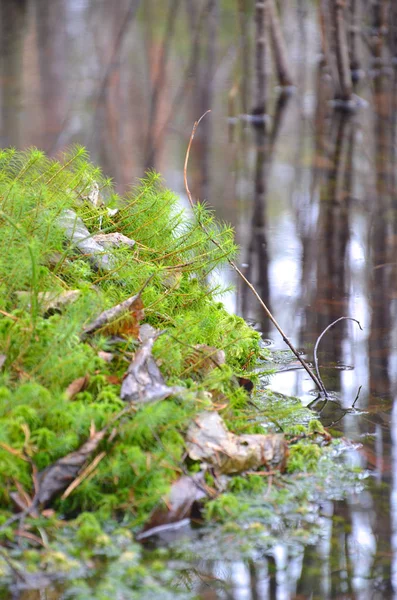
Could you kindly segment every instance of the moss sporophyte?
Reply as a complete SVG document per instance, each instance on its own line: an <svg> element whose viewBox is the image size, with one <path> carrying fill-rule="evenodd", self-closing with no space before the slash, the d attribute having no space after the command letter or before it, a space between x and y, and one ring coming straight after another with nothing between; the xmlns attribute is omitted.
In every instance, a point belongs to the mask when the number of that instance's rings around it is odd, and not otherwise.
<svg viewBox="0 0 397 600"><path fill-rule="evenodd" d="M76 147L55 162L36 149L21 152L11 149L0 151L0 496L1 569L11 577L17 568L5 555L21 547L20 560L30 547L46 546L47 562L36 556L31 569L66 568L67 560L53 553L65 531L78 531L74 549L79 553L111 547L117 535L119 524L128 522L128 532L142 533L145 522L156 527L191 516L192 505L208 503L202 518L235 519L237 494L258 494L279 471L313 471L323 452L324 429L300 403L265 392L250 394L238 378L258 383L270 352L262 347L259 336L242 318L228 313L218 299L223 290L208 276L236 254L232 228L217 221L208 206L197 204L191 219L180 209L177 196L165 189L158 174L150 171L127 196L117 197L110 183L89 161L84 148ZM138 582L140 550L129 533L128 539ZM113 523L113 534L105 533L106 523ZM288 439L298 443L288 452Z"/></svg>

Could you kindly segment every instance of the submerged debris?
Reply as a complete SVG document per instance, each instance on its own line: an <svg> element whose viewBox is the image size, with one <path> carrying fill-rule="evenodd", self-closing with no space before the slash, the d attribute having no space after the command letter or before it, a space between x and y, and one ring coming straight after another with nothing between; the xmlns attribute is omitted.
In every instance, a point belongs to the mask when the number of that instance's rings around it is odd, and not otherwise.
<svg viewBox="0 0 397 600"><path fill-rule="evenodd" d="M204 473L201 472L191 476L184 476L177 480L172 486L168 497L161 506L155 509L141 532L137 535L137 539L141 540L150 536L161 533L168 528L167 526L192 518L195 507L199 511L198 502L208 496L207 488L204 478Z"/></svg>

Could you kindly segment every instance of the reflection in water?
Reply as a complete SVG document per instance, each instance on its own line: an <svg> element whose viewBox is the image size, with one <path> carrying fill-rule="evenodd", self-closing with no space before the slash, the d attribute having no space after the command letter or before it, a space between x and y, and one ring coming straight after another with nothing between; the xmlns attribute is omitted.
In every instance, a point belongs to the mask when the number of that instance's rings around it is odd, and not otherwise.
<svg viewBox="0 0 397 600"><path fill-rule="evenodd" d="M0 145L39 146L54 154L70 143L84 143L108 175L115 177L120 192L148 168L157 168L165 177L168 185L184 196L182 171L184 155L193 122L210 107L213 113L200 124L191 157L191 187L195 195L215 206L219 216L234 223L247 274L295 344L310 354L319 334L332 320L347 314L362 321L363 333L348 321L337 324L321 342L319 357L324 382L337 399L313 404L323 421L363 445L349 459L371 472L368 489L344 502L329 502L321 508L324 525L322 539L303 548L275 547L271 553L247 562L205 562L186 572L184 584L204 599L229 598L236 600L353 598L363 600L397 597L397 253L396 152L397 76L390 57L397 56L397 3L350 0L351 23L361 22L367 8L390 7L391 34L386 38L384 12L372 13L373 25L364 48L354 26L350 31L353 80L367 63L366 52L372 52L371 69L358 91L370 104L355 115L335 113L329 103L333 93L325 65L318 65L317 53L321 43L313 6L301 0L286 2L281 17L298 89L293 97L274 94L272 78L266 70L260 74L267 89L258 91L254 79L254 13L248 0L226 3L219 0L117 0L40 0L0 0ZM228 300L247 318L256 321L264 334L282 348L280 340L245 288ZM312 402L312 383L300 369L274 377L273 387ZM245 117L255 102L264 104L271 116L265 127L254 127Z"/></svg>

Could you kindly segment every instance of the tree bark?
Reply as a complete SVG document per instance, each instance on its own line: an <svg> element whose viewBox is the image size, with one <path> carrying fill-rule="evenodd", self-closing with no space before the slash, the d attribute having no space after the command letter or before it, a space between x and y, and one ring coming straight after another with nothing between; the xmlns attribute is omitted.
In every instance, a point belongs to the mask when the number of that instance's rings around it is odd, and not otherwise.
<svg viewBox="0 0 397 600"><path fill-rule="evenodd" d="M345 19L345 0L332 0L332 5L334 21L335 47L339 79L340 87L340 100L347 102L352 98L352 81L349 60L349 53L348 42Z"/></svg>
<svg viewBox="0 0 397 600"><path fill-rule="evenodd" d="M350 68L352 72L352 76L357 78L357 71L359 70L360 66L357 49L357 45L359 29L358 18L359 0L350 0L350 23L349 38L350 60Z"/></svg>
<svg viewBox="0 0 397 600"><path fill-rule="evenodd" d="M389 20L391 16L389 12L390 7L389 0L378 0L374 3L373 10L373 29L374 33L373 42L373 54L375 59L380 63L382 63L385 37L388 31ZM395 0L393 2L394 5Z"/></svg>
<svg viewBox="0 0 397 600"><path fill-rule="evenodd" d="M268 0L267 8L267 12L272 46L278 79L281 86L286 87L293 85L293 78L288 63L287 50L280 23L274 0Z"/></svg>

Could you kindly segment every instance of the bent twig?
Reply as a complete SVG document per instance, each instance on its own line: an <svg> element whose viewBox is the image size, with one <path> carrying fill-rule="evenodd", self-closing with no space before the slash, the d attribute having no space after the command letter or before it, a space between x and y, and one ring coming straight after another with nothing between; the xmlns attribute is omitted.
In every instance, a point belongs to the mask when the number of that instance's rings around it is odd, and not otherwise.
<svg viewBox="0 0 397 600"><path fill-rule="evenodd" d="M320 378L313 373L309 366L293 345L280 326L254 287L231 259L227 259L233 269L245 283L256 297L266 314L281 335L283 340L291 350L318 388L326 395L326 390ZM186 154L184 166L184 183L189 202L193 210L194 207L194 202L188 185L187 176L187 170L190 151L193 140L198 126L202 119L211 111L207 110L194 124L190 138ZM222 250L221 245L214 239L211 236L202 223L198 220L198 224L213 244Z"/></svg>
<svg viewBox="0 0 397 600"><path fill-rule="evenodd" d="M357 319L350 317L342 316L334 321L326 327L317 339L314 348L314 363L317 376L322 385L322 389L326 397L328 397L328 393L321 378L319 370L318 359L317 352L319 344L322 338L329 329L339 322L343 320L350 320L356 322L362 331L362 327L360 323Z"/></svg>

